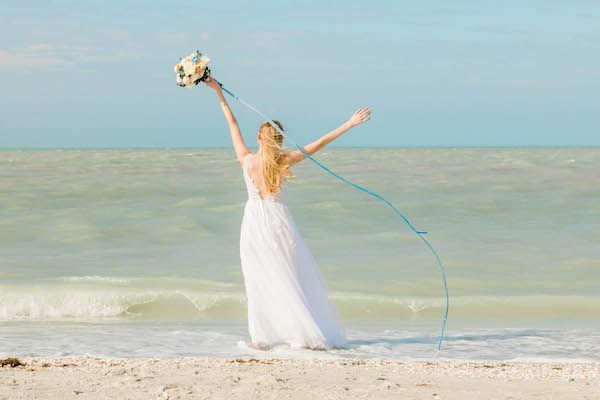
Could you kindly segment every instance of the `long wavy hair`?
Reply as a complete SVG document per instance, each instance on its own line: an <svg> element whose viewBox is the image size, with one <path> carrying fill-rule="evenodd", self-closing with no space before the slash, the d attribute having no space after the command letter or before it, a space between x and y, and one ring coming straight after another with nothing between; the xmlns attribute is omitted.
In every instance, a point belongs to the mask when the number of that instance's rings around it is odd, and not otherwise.
<svg viewBox="0 0 600 400"><path fill-rule="evenodd" d="M276 194L281 190L285 181L293 176L290 166L290 161L289 152L283 148L283 141L284 137L277 129L272 126L270 122L264 122L259 129L261 140L260 150L259 151L263 162L262 167L263 177L269 193ZM283 126L280 121L275 120L273 121L283 132Z"/></svg>

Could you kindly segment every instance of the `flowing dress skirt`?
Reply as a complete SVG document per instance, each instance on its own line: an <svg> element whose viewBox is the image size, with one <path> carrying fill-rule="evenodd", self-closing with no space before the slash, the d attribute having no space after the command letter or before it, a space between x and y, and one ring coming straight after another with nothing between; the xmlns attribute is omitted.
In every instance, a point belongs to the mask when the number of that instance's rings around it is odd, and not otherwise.
<svg viewBox="0 0 600 400"><path fill-rule="evenodd" d="M326 289L311 253L299 231L286 204L281 198L274 196L265 199L257 198L249 198L245 206L240 238L240 255L248 305L248 326L253 345L266 348L281 344L287 344L293 347L324 349L343 347L346 342L345 333L340 325L336 311L329 301Z"/></svg>

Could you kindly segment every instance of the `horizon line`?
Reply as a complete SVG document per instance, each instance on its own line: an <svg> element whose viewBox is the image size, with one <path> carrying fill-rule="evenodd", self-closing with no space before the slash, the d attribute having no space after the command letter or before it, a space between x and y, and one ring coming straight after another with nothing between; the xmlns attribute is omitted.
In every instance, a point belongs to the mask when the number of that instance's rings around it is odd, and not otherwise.
<svg viewBox="0 0 600 400"><path fill-rule="evenodd" d="M600 148L600 145L455 145L413 145L375 146L371 145L365 146L334 146L327 146L331 149L450 149L469 148L473 149L530 148ZM35 147L31 146L9 147L4 147L0 146L0 151L42 150L179 150L192 149L221 150L234 149L230 146L70 146L60 147L56 146L50 147ZM256 149L253 145L250 149Z"/></svg>

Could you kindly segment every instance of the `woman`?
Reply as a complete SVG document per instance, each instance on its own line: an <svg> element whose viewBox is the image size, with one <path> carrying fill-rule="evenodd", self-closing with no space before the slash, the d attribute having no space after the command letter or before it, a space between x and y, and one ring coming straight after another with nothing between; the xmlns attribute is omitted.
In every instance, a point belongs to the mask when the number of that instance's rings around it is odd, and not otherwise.
<svg viewBox="0 0 600 400"><path fill-rule="evenodd" d="M264 349L281 344L310 349L326 349L343 347L346 341L344 331L340 325L335 311L329 302L315 262L288 209L280 194L285 181L291 176L291 167L306 158L300 150L285 151L282 146L284 136L267 121L261 125L257 136L259 147L257 153L252 153L245 144L237 122L223 95L220 85L213 77L204 83L216 91L223 112L228 123L235 152L238 160L241 164L248 193L248 200L245 206L240 238L240 258L248 302L248 326L253 348ZM371 109L364 107L355 112L347 122L302 149L310 156L352 128L370 119ZM281 123L274 122L282 129Z"/></svg>

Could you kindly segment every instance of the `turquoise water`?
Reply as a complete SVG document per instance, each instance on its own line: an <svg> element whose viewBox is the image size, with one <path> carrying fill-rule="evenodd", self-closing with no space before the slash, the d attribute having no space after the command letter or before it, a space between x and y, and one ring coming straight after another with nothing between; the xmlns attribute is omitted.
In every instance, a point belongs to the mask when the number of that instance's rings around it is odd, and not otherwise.
<svg viewBox="0 0 600 400"><path fill-rule="evenodd" d="M193 343L185 348L195 354L236 354L247 350L236 343L244 340L245 302L239 259L239 229L246 195L241 171L230 150L195 149L157 150L52 150L0 151L0 342L0 353L33 354L120 353L104 342L93 339L106 330L129 337L130 348L145 348L135 341L140 332L183 332ZM445 356L454 358L501 357L597 358L599 348L600 306L600 148L453 148L445 149L332 149L319 154L319 159L344 176L389 198L438 249L447 270L451 307ZM387 208L369 196L340 183L310 163L300 164L284 195L319 264L350 336L367 355L388 357L430 355L443 311L443 294L439 269L421 241ZM551 342L530 355L532 337L551 338ZM479 351L500 337L498 356ZM177 354L179 339L156 353ZM68 339L77 334L79 343L90 342L90 347L77 347ZM42 344L34 338L57 333ZM198 339L214 340L210 346ZM501 346L511 341L509 351Z"/></svg>

